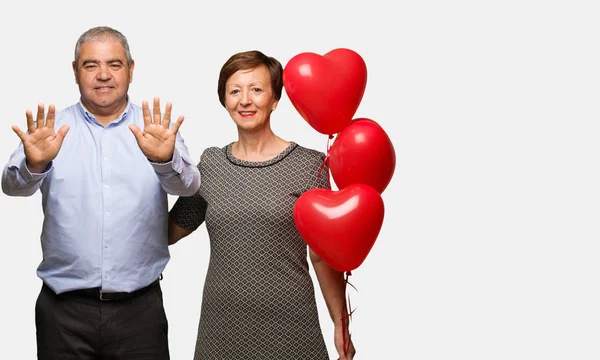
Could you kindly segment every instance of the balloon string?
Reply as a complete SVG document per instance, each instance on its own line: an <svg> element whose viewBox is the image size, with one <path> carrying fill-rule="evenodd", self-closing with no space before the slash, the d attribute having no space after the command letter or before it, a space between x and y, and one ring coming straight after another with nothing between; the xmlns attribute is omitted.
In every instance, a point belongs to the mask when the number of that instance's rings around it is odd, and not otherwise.
<svg viewBox="0 0 600 360"><path fill-rule="evenodd" d="M357 309L352 309L350 300L350 296L347 290L347 286L345 285L350 285L354 290L358 292L355 286L348 281L348 277L352 275L350 271L346 271L344 277L344 286L346 294L347 303L346 312L342 309L342 331L343 341L344 355L347 355L351 342L351 334L349 329L349 325L353 314ZM346 329L348 329L348 336L346 339Z"/></svg>
<svg viewBox="0 0 600 360"><path fill-rule="evenodd" d="M330 140L333 139L334 135L329 135L328 138L326 148L326 155L319 169L318 176L319 180L322 172L329 159L330 155ZM329 172L327 172L327 176L328 188L331 189L331 186Z"/></svg>

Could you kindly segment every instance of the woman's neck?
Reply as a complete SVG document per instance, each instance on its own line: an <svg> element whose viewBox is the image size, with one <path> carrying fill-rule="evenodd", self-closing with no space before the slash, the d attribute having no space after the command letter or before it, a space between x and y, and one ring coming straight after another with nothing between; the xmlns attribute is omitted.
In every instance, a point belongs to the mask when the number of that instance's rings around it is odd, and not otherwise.
<svg viewBox="0 0 600 360"><path fill-rule="evenodd" d="M250 134L241 132L238 133L238 141L232 144L232 154L237 158L248 161L265 161L271 159L281 153L284 149L288 147L290 143L280 138L271 131L266 131L259 133L254 133Z"/></svg>

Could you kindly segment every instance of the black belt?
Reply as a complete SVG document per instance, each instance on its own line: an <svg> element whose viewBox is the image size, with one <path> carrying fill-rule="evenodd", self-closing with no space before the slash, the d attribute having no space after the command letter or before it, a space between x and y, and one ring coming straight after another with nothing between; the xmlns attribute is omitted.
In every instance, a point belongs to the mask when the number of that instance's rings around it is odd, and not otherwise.
<svg viewBox="0 0 600 360"><path fill-rule="evenodd" d="M103 292L96 288L77 290L67 292L68 294L79 295L96 299L102 301L112 301L130 299L137 297L141 295L151 289L159 285L159 281L158 279L146 287L130 292Z"/></svg>

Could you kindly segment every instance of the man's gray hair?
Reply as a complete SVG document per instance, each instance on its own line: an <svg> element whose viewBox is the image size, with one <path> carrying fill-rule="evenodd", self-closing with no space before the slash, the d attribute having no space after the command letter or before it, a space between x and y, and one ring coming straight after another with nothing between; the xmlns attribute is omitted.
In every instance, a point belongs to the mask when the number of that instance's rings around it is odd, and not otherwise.
<svg viewBox="0 0 600 360"><path fill-rule="evenodd" d="M87 42L100 40L103 41L109 39L114 39L120 42L124 49L125 48L127 63L130 67L133 61L131 55L127 39L121 32L110 27L104 26L98 26L90 29L83 33L79 38L76 44L75 51L75 67L78 67L78 62L80 51L82 45Z"/></svg>

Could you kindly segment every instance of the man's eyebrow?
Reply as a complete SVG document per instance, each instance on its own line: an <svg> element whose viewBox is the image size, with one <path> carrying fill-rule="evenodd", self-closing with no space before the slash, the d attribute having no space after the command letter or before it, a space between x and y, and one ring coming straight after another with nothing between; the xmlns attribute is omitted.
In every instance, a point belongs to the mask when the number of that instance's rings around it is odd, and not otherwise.
<svg viewBox="0 0 600 360"><path fill-rule="evenodd" d="M89 59L91 60L85 60L82 64L82 66L84 66L88 64L98 64L102 63L98 60L93 60ZM116 63L123 64L123 62L121 59L115 58L117 59L111 59L107 61L108 64L112 64Z"/></svg>
<svg viewBox="0 0 600 360"><path fill-rule="evenodd" d="M99 61L97 60L86 60L82 62L82 66L84 66L88 64L99 64Z"/></svg>

